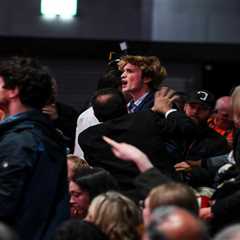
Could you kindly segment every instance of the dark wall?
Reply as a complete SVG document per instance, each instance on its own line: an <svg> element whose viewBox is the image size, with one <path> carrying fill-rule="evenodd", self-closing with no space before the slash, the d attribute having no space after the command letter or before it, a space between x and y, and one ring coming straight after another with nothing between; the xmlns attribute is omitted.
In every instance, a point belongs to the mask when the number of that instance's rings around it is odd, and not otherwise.
<svg viewBox="0 0 240 240"><path fill-rule="evenodd" d="M152 40L159 41L159 40L166 41L172 41L176 42L181 41L185 42L218 43L240 43L240 33L238 29L240 29L240 0L228 0L230 1L222 0L153 0L153 15Z"/></svg>
<svg viewBox="0 0 240 240"><path fill-rule="evenodd" d="M78 15L70 21L65 22L60 19L56 19L52 21L45 20L40 14L40 0L12 0L4 1L2 0L0 10L0 35L5 36L25 36L40 37L63 38L90 39L104 39L150 41L191 42L210 43L240 43L240 0L133 0L123 0L119 1L111 0L78 0Z"/></svg>
<svg viewBox="0 0 240 240"><path fill-rule="evenodd" d="M162 63L167 66L169 76L166 83L180 91L188 91L202 87L208 88L217 94L227 94L231 87L238 84L239 74L235 69L240 69L240 0L123 0L119 1L111 0L78 0L78 15L70 21L65 22L60 19L49 21L40 16L40 0L2 0L0 8L0 51L1 57L9 55L22 55L38 57L52 69L59 83L59 98L63 101L79 108L89 97L96 87L96 83L106 66L109 52L118 49L118 43L123 40L127 40L131 53L137 54L156 55L160 58ZM205 65L212 66L211 70L206 70ZM227 75L231 71L231 76Z"/></svg>
<svg viewBox="0 0 240 240"><path fill-rule="evenodd" d="M90 38L95 39L118 39L125 38L132 39L141 36L141 1L137 0L133 0L129 1L125 0L120 1L104 0L79 0L78 9L78 16L68 21L64 21L60 19L51 20L47 20L40 16L40 0L10 0L6 1L1 1L0 16L0 31L1 35L10 36L32 36L37 37L70 38L81 38L86 39Z"/></svg>

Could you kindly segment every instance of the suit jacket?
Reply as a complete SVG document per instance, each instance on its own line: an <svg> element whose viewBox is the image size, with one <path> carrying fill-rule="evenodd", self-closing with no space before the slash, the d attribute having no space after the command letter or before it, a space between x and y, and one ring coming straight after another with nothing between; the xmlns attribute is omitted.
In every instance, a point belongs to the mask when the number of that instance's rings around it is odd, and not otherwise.
<svg viewBox="0 0 240 240"><path fill-rule="evenodd" d="M170 138L174 139L178 138L178 143L186 135L194 134L194 125L190 119L185 116L185 114L176 111L169 114L166 120L163 114L155 113L149 110L141 112L129 114L123 116L89 128L82 132L79 136L79 144L83 150L85 158L90 165L104 168L107 170L117 179L122 190L129 190L134 188L133 179L140 173L133 163L117 159L113 154L109 145L102 140L102 136L105 135L119 142L126 142L137 147L147 154L154 166L160 169L162 173L171 176L175 175L172 158L166 148L165 141Z"/></svg>
<svg viewBox="0 0 240 240"><path fill-rule="evenodd" d="M134 110L134 112L146 111L150 109L153 106L154 102L154 92L152 91L148 93L148 94L143 100Z"/></svg>

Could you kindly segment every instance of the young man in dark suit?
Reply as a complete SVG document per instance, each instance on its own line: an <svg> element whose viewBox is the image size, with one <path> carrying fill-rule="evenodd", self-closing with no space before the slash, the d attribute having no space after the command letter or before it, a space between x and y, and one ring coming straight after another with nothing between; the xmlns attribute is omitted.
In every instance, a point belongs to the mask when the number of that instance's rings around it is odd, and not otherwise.
<svg viewBox="0 0 240 240"><path fill-rule="evenodd" d="M127 108L128 106L128 112L134 112L145 111L149 109L153 106L154 100L154 93L158 88L164 78L167 74L165 68L161 64L158 58L154 56L139 56L127 55L122 57L119 63L118 63L120 71L122 71L121 80L122 78L122 90L123 94L127 94L131 96L132 100L128 103Z"/></svg>

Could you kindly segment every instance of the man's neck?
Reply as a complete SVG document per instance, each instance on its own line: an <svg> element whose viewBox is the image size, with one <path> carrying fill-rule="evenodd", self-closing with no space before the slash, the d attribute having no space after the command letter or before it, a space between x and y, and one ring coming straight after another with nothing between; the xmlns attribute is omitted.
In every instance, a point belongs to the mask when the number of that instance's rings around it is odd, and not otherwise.
<svg viewBox="0 0 240 240"><path fill-rule="evenodd" d="M6 115L9 116L16 115L16 114L29 111L30 109L31 108L27 107L20 102L19 101L15 101L11 103L10 103L6 111Z"/></svg>
<svg viewBox="0 0 240 240"><path fill-rule="evenodd" d="M134 102L138 100L140 98L145 94L150 91L148 90L150 89L141 89L143 90L136 92L138 93L130 94L132 95L132 99Z"/></svg>

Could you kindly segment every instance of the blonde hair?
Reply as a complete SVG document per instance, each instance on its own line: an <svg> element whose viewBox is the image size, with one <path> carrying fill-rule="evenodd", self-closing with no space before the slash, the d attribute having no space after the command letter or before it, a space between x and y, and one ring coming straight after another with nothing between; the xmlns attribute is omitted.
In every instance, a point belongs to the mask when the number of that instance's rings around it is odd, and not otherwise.
<svg viewBox="0 0 240 240"><path fill-rule="evenodd" d="M130 240L139 239L139 235L137 229L140 224L140 214L139 210L133 201L121 194L113 191L108 192L100 195L93 199L89 208L88 212L87 219L95 224L112 240Z"/></svg>
<svg viewBox="0 0 240 240"><path fill-rule="evenodd" d="M90 167L86 160L82 159L77 156L72 154L68 154L67 157L67 161L71 161L73 164L73 169L74 173L77 169L85 168L86 167Z"/></svg>
<svg viewBox="0 0 240 240"><path fill-rule="evenodd" d="M154 56L141 56L127 55L122 57L118 64L119 70L123 71L124 66L129 63L139 67L142 71L142 76L145 77L149 77L152 81L149 82L149 87L152 88L158 89L163 80L167 75L167 72L164 66L162 66L158 57Z"/></svg>

